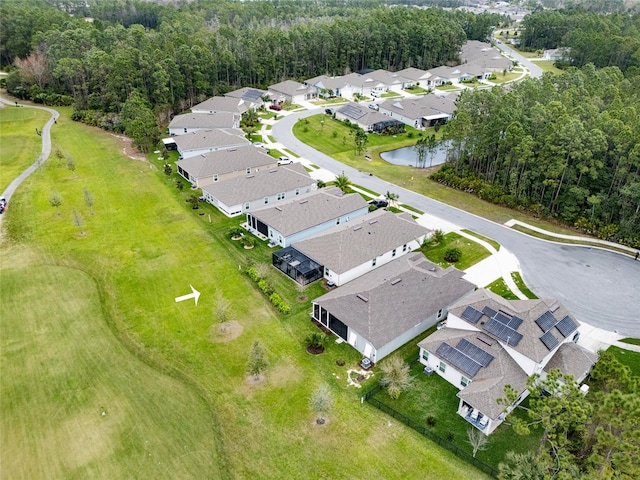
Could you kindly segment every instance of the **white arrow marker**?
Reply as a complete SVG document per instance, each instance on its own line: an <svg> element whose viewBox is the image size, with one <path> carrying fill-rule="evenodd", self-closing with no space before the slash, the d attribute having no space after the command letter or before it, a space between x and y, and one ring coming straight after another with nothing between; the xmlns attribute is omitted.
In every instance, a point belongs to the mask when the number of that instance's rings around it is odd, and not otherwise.
<svg viewBox="0 0 640 480"><path fill-rule="evenodd" d="M176 302L179 302L193 298L195 299L195 305L197 306L199 295L200 297L200 292L195 289L191 284L190 287L192 291L192 293L177 297L175 299Z"/></svg>

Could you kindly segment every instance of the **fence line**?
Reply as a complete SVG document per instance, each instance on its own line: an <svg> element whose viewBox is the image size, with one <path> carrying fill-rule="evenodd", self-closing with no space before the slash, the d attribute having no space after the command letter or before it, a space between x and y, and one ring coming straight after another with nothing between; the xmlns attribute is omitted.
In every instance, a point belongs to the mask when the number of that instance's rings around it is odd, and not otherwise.
<svg viewBox="0 0 640 480"><path fill-rule="evenodd" d="M408 426L434 442L450 451L463 460L473 465L485 473L497 478L498 472L495 468L473 457L472 454L460 449L458 446L408 417L376 399L372 397L383 388L379 384L364 394L364 399L370 404Z"/></svg>

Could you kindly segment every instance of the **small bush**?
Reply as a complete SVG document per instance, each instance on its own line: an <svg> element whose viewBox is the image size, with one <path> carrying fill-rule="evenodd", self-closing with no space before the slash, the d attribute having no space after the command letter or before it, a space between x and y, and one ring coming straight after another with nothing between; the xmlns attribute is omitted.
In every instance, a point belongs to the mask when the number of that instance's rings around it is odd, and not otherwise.
<svg viewBox="0 0 640 480"><path fill-rule="evenodd" d="M427 426L432 427L434 427L436 424L436 419L434 416L430 415L426 417L426 422Z"/></svg>
<svg viewBox="0 0 640 480"><path fill-rule="evenodd" d="M445 251L444 260L450 263L454 263L458 262L461 258L462 254L461 250L455 247L451 248L450 248Z"/></svg>

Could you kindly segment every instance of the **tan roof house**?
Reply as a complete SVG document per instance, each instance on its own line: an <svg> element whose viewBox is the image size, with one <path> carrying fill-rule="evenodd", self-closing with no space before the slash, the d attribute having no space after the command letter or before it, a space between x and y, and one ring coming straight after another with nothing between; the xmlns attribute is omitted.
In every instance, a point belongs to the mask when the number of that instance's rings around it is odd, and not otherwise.
<svg viewBox="0 0 640 480"><path fill-rule="evenodd" d="M246 139L242 130L238 129L212 129L210 130L197 130L187 134L172 137L168 140L175 144L180 156L184 159L216 151L238 148L249 144L250 142Z"/></svg>
<svg viewBox="0 0 640 480"><path fill-rule="evenodd" d="M240 128L240 123L241 115L228 112L218 112L213 114L205 113L192 113L177 115L172 119L168 127L170 136L181 135L199 130L209 130L217 128Z"/></svg>
<svg viewBox="0 0 640 480"><path fill-rule="evenodd" d="M191 108L192 113L206 113L211 114L221 112L228 112L241 115L249 109L249 105L241 98L214 96L201 103L196 105Z"/></svg>

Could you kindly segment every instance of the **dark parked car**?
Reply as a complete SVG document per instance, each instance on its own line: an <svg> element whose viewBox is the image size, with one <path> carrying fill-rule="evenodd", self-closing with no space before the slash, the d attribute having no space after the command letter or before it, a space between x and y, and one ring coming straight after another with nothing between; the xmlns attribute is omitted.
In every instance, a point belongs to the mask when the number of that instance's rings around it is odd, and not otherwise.
<svg viewBox="0 0 640 480"><path fill-rule="evenodd" d="M271 104L269 108L276 111L281 111L282 109L282 107L280 105L276 104Z"/></svg>
<svg viewBox="0 0 640 480"><path fill-rule="evenodd" d="M334 113L334 109L330 108L326 108L325 111L325 113L329 115L333 115Z"/></svg>
<svg viewBox="0 0 640 480"><path fill-rule="evenodd" d="M372 200L368 203L371 205L373 205L378 208L383 208L388 206L388 201L384 199L377 198Z"/></svg>
<svg viewBox="0 0 640 480"><path fill-rule="evenodd" d="M5 197L0 197L0 214L1 214L6 210L7 204Z"/></svg>

